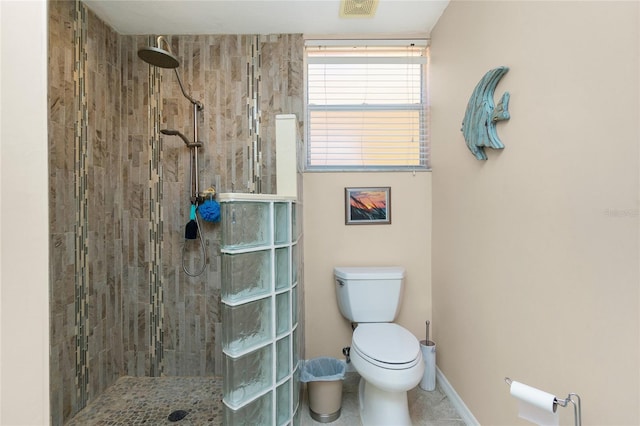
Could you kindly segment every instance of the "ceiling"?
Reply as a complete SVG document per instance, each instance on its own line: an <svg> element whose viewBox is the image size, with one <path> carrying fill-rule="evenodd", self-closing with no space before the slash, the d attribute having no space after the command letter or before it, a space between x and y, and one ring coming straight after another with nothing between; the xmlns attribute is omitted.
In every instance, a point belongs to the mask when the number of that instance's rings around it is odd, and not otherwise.
<svg viewBox="0 0 640 426"><path fill-rule="evenodd" d="M340 0L129 0L83 0L86 5L120 34L262 34L297 33L323 35L377 35L396 36L416 34L429 34L450 0L380 0L374 18L340 18Z"/></svg>

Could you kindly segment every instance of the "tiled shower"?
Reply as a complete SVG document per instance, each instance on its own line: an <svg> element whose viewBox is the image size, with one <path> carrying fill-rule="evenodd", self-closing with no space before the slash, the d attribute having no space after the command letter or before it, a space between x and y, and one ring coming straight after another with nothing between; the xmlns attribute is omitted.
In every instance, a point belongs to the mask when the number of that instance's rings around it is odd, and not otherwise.
<svg viewBox="0 0 640 426"><path fill-rule="evenodd" d="M137 57L138 48L149 43L149 35L120 35L98 18L80 1L53 1L49 3L49 114L50 228L51 403L52 425L62 424L122 376L222 376L221 225L202 222L208 261L204 274L193 279L183 273L181 263L184 226L189 217L188 151L178 138L160 137L159 128L173 128L190 135L190 105L184 99L172 73L151 68ZM180 72L188 91L206 106L199 126L202 140L200 180L203 188L215 185L217 192L272 193L275 189L275 115L286 112L303 116L302 35L168 35L173 52L182 60ZM188 253L191 262L199 261L196 248Z"/></svg>

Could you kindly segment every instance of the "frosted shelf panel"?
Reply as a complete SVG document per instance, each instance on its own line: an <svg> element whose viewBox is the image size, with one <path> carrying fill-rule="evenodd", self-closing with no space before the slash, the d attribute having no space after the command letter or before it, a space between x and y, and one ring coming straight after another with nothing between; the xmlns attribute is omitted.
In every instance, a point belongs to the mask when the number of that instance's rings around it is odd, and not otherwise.
<svg viewBox="0 0 640 426"><path fill-rule="evenodd" d="M290 350L290 340L288 336L284 338L279 340L276 344L276 381L280 381L290 374L290 356L289 358Z"/></svg>
<svg viewBox="0 0 640 426"><path fill-rule="evenodd" d="M299 408L299 397L301 392L300 385L299 377L300 375L300 370L296 370L293 377L293 387L294 405L294 409L298 411L298 413L296 413L296 418L299 412L298 408Z"/></svg>
<svg viewBox="0 0 640 426"><path fill-rule="evenodd" d="M299 344L298 334L298 330L297 328L292 332L293 340L292 348L293 354L293 367L295 370L298 366L300 349Z"/></svg>
<svg viewBox="0 0 640 426"><path fill-rule="evenodd" d="M225 367L223 379L223 398L226 404L235 407L242 405L255 396L271 388L273 379L272 372L272 346L269 345L254 352L238 358L232 358L223 353Z"/></svg>
<svg viewBox="0 0 640 426"><path fill-rule="evenodd" d="M267 342L271 339L271 301L267 298L244 304L235 306L222 305L222 326L223 334L222 338L223 349L232 356L235 356L254 346Z"/></svg>
<svg viewBox="0 0 640 426"><path fill-rule="evenodd" d="M297 286L292 289L292 304L291 302L292 310L292 321L294 325L297 324L298 320L298 314L297 316L298 308L298 303Z"/></svg>
<svg viewBox="0 0 640 426"><path fill-rule="evenodd" d="M288 203L274 203L275 223L275 244L283 244L289 242L289 231L288 233L290 223L288 219Z"/></svg>
<svg viewBox="0 0 640 426"><path fill-rule="evenodd" d="M290 386L289 380L278 387L277 386L276 393L277 406L276 417L276 425L285 425L289 419L291 411Z"/></svg>
<svg viewBox="0 0 640 426"><path fill-rule="evenodd" d="M292 207L291 229L292 241L295 241L294 242L298 239L302 232L301 231L301 225L297 219L298 217L298 208L301 208L301 205L297 204L293 204Z"/></svg>
<svg viewBox="0 0 640 426"><path fill-rule="evenodd" d="M289 274L289 247L283 247L275 250L275 263L276 268L275 285L276 290L282 289L290 287Z"/></svg>
<svg viewBox="0 0 640 426"><path fill-rule="evenodd" d="M246 248L267 245L271 242L270 234L269 209L269 203L255 202L235 202L233 203L222 203L221 216L225 218L222 224L222 244L225 249L242 248Z"/></svg>
<svg viewBox="0 0 640 426"><path fill-rule="evenodd" d="M297 245L292 245L291 249L292 251L292 260L293 258L291 271L292 275L292 283L296 283L298 278L298 250Z"/></svg>
<svg viewBox="0 0 640 426"><path fill-rule="evenodd" d="M222 296L225 301L230 302L236 302L246 298L253 297L269 293L271 288L271 262L269 250L250 252L236 254L222 253Z"/></svg>
<svg viewBox="0 0 640 426"><path fill-rule="evenodd" d="M224 410L224 425L268 425L272 423L272 393L270 392L252 402L236 410L234 410L225 405Z"/></svg>
<svg viewBox="0 0 640 426"><path fill-rule="evenodd" d="M290 315L291 307L289 299L289 292L285 292L277 295L276 298L276 335L282 335L290 330Z"/></svg>

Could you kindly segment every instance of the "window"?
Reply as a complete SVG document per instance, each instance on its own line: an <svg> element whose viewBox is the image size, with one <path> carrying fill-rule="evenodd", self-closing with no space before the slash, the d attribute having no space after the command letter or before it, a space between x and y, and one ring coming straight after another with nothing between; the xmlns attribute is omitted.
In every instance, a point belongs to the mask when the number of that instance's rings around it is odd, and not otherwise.
<svg viewBox="0 0 640 426"><path fill-rule="evenodd" d="M306 169L311 171L326 170L408 170L427 169L427 136L426 79L427 45L426 40L373 41L362 43L334 40L328 41L306 40L307 76L306 147Z"/></svg>

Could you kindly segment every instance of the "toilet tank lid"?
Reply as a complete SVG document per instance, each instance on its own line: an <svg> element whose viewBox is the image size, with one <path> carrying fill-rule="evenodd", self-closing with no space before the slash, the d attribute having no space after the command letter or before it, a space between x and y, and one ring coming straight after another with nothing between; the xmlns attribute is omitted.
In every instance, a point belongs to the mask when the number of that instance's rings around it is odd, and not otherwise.
<svg viewBox="0 0 640 426"><path fill-rule="evenodd" d="M384 267L334 267L334 273L336 277L344 279L400 279L404 278L405 270L403 267L395 266L388 266Z"/></svg>

